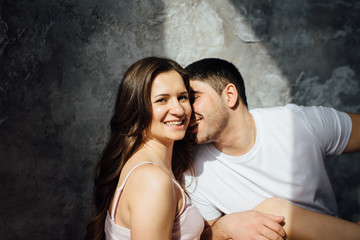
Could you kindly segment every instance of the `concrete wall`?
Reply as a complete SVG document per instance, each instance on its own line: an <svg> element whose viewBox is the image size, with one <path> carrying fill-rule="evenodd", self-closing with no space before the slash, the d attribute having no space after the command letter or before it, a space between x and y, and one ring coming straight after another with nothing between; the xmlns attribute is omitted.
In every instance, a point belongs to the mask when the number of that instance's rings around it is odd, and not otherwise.
<svg viewBox="0 0 360 240"><path fill-rule="evenodd" d="M195 60L206 57L219 57L233 62L241 71L245 80L250 108L282 105L291 102L307 105L327 105L345 111L360 112L360 13L360 1L335 0L327 1L301 1L207 0L200 1L164 0L51 0L17 1L1 0L0 5L0 198L0 234L2 239L82 239L91 201L92 175L94 164L106 140L108 123L110 119L117 87L124 72L131 63L143 57L153 55L170 57L185 66ZM328 158L327 165L338 200L341 217L351 220L360 220L360 154Z"/></svg>

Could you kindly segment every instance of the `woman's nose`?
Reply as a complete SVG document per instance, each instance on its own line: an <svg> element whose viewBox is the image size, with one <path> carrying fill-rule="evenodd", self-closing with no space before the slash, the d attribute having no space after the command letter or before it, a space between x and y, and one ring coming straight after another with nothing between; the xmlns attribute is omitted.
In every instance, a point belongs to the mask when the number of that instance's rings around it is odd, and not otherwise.
<svg viewBox="0 0 360 240"><path fill-rule="evenodd" d="M171 105L170 113L171 113L175 115L183 115L184 113L185 112L183 107L180 102L177 99L173 101Z"/></svg>

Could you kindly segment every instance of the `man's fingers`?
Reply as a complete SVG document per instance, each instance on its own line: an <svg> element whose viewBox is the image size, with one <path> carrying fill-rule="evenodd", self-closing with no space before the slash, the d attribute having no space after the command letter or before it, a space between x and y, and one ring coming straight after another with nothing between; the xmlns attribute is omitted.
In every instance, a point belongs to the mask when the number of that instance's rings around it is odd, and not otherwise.
<svg viewBox="0 0 360 240"><path fill-rule="evenodd" d="M261 231L260 234L264 236L268 239L273 240L283 240L284 238L284 236L283 236L279 233L278 232L273 230L273 229L266 227L268 226L263 226L263 228L259 231Z"/></svg>
<svg viewBox="0 0 360 240"><path fill-rule="evenodd" d="M273 240L278 240L276 239L268 238L268 237L261 235L260 235L255 239L264 240L270 240L268 239ZM280 240L281 240L281 239L280 238Z"/></svg>
<svg viewBox="0 0 360 240"><path fill-rule="evenodd" d="M285 220L284 216L278 216L270 214L263 213L264 215L268 217L274 221L279 222L277 223L281 223Z"/></svg>
<svg viewBox="0 0 360 240"><path fill-rule="evenodd" d="M265 227L269 229L268 230L276 234L282 238L279 239L283 239L286 235L285 231L282 226L281 224L284 221L279 222L275 221L273 221L271 217L268 221L264 222ZM284 220L283 216L282 218L281 216L282 220Z"/></svg>

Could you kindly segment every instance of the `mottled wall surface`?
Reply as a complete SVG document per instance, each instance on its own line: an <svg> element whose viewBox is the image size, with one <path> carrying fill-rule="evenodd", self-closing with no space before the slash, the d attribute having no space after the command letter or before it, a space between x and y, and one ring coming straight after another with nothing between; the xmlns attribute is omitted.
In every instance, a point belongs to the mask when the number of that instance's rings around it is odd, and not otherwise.
<svg viewBox="0 0 360 240"><path fill-rule="evenodd" d="M0 180L2 187L0 193L0 234L2 239L81 239L84 233L86 220L90 211L93 166L106 140L108 123L110 118L118 84L126 68L133 62L145 56L154 55L170 57L184 65L204 57L219 57L232 61L241 71L246 83L250 108L282 105L291 102L306 105L320 105L332 106L344 111L360 112L360 1L252 1L224 1L140 0L136 1L114 0L83 0L31 1L19 0L15 1L0 1ZM339 204L340 216L349 220L360 220L360 154L328 158L327 165Z"/></svg>

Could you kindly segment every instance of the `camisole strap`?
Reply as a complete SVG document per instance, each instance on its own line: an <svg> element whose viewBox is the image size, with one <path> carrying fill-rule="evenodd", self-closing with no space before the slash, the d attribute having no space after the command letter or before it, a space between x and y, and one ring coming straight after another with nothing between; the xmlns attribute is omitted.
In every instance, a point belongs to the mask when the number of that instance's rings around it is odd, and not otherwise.
<svg viewBox="0 0 360 240"><path fill-rule="evenodd" d="M182 205L180 210L175 217L176 218L180 215L182 214L185 209L186 203L186 196L184 191L181 186L177 181L178 180L176 180L172 178L172 180L176 185L180 191L182 196L183 202L182 200Z"/></svg>
<svg viewBox="0 0 360 240"><path fill-rule="evenodd" d="M148 164L159 165L153 162L143 162L133 167L126 176L121 186L116 189L114 202L111 213L111 218L115 220L114 215L115 217L116 211L116 210L118 203L121 192L125 185L127 181L127 180L133 171L138 167L145 164Z"/></svg>

